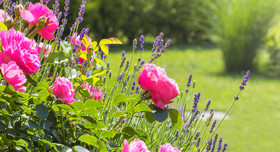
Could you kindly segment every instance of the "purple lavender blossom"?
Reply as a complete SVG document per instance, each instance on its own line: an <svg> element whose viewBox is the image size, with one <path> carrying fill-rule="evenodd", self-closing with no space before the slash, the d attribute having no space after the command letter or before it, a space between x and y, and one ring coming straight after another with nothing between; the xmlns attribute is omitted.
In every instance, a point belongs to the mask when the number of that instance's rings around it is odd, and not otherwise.
<svg viewBox="0 0 280 152"><path fill-rule="evenodd" d="M212 138L208 141L206 149L207 151L205 152L208 152L211 148L213 139Z"/></svg>
<svg viewBox="0 0 280 152"><path fill-rule="evenodd" d="M207 111L208 110L211 103L211 100L208 100L207 105L206 103L205 111Z"/></svg>
<svg viewBox="0 0 280 152"><path fill-rule="evenodd" d="M189 87L192 79L192 73L191 73L188 78L187 87Z"/></svg>
<svg viewBox="0 0 280 152"><path fill-rule="evenodd" d="M200 132L197 132L195 137L194 138L195 141L199 136L200 134Z"/></svg>
<svg viewBox="0 0 280 152"><path fill-rule="evenodd" d="M200 142L201 138L202 137L199 137L197 142L196 147L199 147Z"/></svg>
<svg viewBox="0 0 280 152"><path fill-rule="evenodd" d="M194 99L193 110L192 110L194 113L196 108L197 110L197 105L199 101L200 97L200 92L198 92L198 93L193 96L195 96Z"/></svg>
<svg viewBox="0 0 280 152"><path fill-rule="evenodd" d="M140 50L143 51L144 49L144 35L141 35L140 38Z"/></svg>
<svg viewBox="0 0 280 152"><path fill-rule="evenodd" d="M216 143L218 139L218 134L216 134L213 142L211 152L214 152Z"/></svg>
<svg viewBox="0 0 280 152"><path fill-rule="evenodd" d="M228 145L226 142L223 147L222 152L225 152Z"/></svg>
<svg viewBox="0 0 280 152"><path fill-rule="evenodd" d="M221 152L220 151L222 148L222 144L223 140L224 139L220 138L217 150L217 152Z"/></svg>
<svg viewBox="0 0 280 152"><path fill-rule="evenodd" d="M215 128L215 127L217 120L214 120L214 121L210 130L210 133L212 133L214 128Z"/></svg>

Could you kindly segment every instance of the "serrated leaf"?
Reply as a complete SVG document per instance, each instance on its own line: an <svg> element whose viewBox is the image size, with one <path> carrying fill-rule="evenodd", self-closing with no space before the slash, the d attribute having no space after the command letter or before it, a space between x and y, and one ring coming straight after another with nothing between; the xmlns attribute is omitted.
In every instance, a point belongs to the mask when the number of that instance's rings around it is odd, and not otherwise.
<svg viewBox="0 0 280 152"><path fill-rule="evenodd" d="M78 140L79 140L93 146L99 148L97 141L97 138L95 136L87 135L84 135L80 136Z"/></svg>
<svg viewBox="0 0 280 152"><path fill-rule="evenodd" d="M42 104L38 104L40 105L36 105L36 107L35 107L37 112L37 116L38 116L40 120L45 120L48 116L49 113L47 108Z"/></svg>
<svg viewBox="0 0 280 152"><path fill-rule="evenodd" d="M81 101L75 101L77 102L73 102L69 104L77 111L82 111L84 107L84 103Z"/></svg>
<svg viewBox="0 0 280 152"><path fill-rule="evenodd" d="M78 74L77 70L70 67L66 67L68 68L65 68L65 77L69 79L73 79L77 77L78 75Z"/></svg>
<svg viewBox="0 0 280 152"><path fill-rule="evenodd" d="M61 44L60 42L62 49L62 51L66 54L68 54L72 48L70 43L68 43L68 42L63 40L62 42L61 40Z"/></svg>
<svg viewBox="0 0 280 152"><path fill-rule="evenodd" d="M49 92L45 90L41 90L38 95L38 98L42 101L47 101L47 99L50 94Z"/></svg>
<svg viewBox="0 0 280 152"><path fill-rule="evenodd" d="M157 110L153 113L152 114L154 119L160 122L161 122L165 121L168 117L168 109L166 108L162 110L163 109L159 109L158 108L154 109Z"/></svg>
<svg viewBox="0 0 280 152"><path fill-rule="evenodd" d="M168 112L170 116L172 123L172 127L173 125L174 129L180 130L182 127L183 122L182 117L178 110L174 109L168 109Z"/></svg>
<svg viewBox="0 0 280 152"><path fill-rule="evenodd" d="M66 62L68 62L68 59L63 52L59 51L60 52L54 52L50 53L47 59L48 59L49 63L53 63L58 64Z"/></svg>
<svg viewBox="0 0 280 152"><path fill-rule="evenodd" d="M146 104L142 103L139 104L134 107L134 112L152 112L152 111Z"/></svg>
<svg viewBox="0 0 280 152"><path fill-rule="evenodd" d="M66 104L57 104L56 106L61 108L66 111L70 113L73 113L75 111L71 108L72 107Z"/></svg>
<svg viewBox="0 0 280 152"><path fill-rule="evenodd" d="M155 120L151 112L145 112L145 117L147 120L147 121L151 123L155 121Z"/></svg>
<svg viewBox="0 0 280 152"><path fill-rule="evenodd" d="M109 139L115 136L115 133L109 131L103 130L101 133L101 137L105 139L108 138Z"/></svg>
<svg viewBox="0 0 280 152"><path fill-rule="evenodd" d="M85 104L85 108L90 108L101 107L102 106L98 101L91 99L87 99L89 100L86 100Z"/></svg>
<svg viewBox="0 0 280 152"><path fill-rule="evenodd" d="M83 147L79 146L75 146L72 148L74 151L75 152L89 152L89 150Z"/></svg>
<svg viewBox="0 0 280 152"><path fill-rule="evenodd" d="M107 148L104 142L103 142L99 140L98 143L99 147L98 152L108 152Z"/></svg>
<svg viewBox="0 0 280 152"><path fill-rule="evenodd" d="M125 127L122 131L123 133L125 138L128 139L133 137L136 133L136 131L131 127Z"/></svg>
<svg viewBox="0 0 280 152"><path fill-rule="evenodd" d="M125 101L128 97L126 95L122 94L119 94L115 96L113 100L113 105L117 105L122 102L126 102Z"/></svg>
<svg viewBox="0 0 280 152"><path fill-rule="evenodd" d="M110 116L110 118L119 117L124 117L125 115L125 113L120 111L118 111L114 113Z"/></svg>

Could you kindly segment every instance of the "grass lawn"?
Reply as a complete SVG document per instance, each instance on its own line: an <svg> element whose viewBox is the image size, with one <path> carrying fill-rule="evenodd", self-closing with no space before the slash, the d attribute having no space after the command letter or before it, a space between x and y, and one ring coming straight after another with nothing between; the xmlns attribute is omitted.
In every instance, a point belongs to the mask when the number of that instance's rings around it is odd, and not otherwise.
<svg viewBox="0 0 280 152"><path fill-rule="evenodd" d="M248 83L243 92L240 96L240 100L235 104L230 114L230 120L225 120L218 131L219 135L223 137L225 141L229 143L228 151L235 152L262 152L266 151L271 152L276 152L280 151L280 147L278 145L280 141L279 137L280 133L280 91L280 79L272 79L253 72ZM181 91L185 90L188 76L191 72L193 74L193 78L196 82L196 86L194 92L201 92L200 106L203 108L208 99L212 100L211 106L217 111L226 111L232 102L234 96L238 91L239 86L245 73L245 71L239 74L231 75L223 73L224 65L222 59L222 52L215 47L206 45L198 46L193 45L191 46L175 46L168 48L166 52L156 61L156 64L166 69L168 76L176 80ZM109 60L114 73L116 73L120 62L121 56L120 51L112 51L115 50L127 49L127 56L130 60L131 50L123 46L119 46L111 49L108 59ZM151 55L150 49L142 54L142 56L147 62ZM134 59L135 61L139 55L139 50L137 50Z"/></svg>

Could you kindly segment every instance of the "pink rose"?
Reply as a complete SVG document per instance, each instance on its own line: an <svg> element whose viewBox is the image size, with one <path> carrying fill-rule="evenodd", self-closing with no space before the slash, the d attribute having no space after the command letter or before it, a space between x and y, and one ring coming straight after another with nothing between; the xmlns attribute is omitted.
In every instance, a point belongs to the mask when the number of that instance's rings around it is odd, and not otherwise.
<svg viewBox="0 0 280 152"><path fill-rule="evenodd" d="M177 83L172 79L168 78L166 73L165 70L153 64L145 64L139 76L138 81L139 84L142 89L150 91L152 96L152 99L156 106L164 110L164 106L168 104L173 103L172 99L179 95L179 89Z"/></svg>
<svg viewBox="0 0 280 152"><path fill-rule="evenodd" d="M175 148L169 143L167 143L161 146L160 147L159 152L182 152L176 148Z"/></svg>
<svg viewBox="0 0 280 152"><path fill-rule="evenodd" d="M128 143L126 139L124 141L124 149L123 147L122 152L150 152L147 147L143 141L138 139L134 139L134 141L132 141L128 146Z"/></svg>
<svg viewBox="0 0 280 152"><path fill-rule="evenodd" d="M20 91L20 92L24 92L26 91L26 87L22 86L27 80L22 70L17 66L16 62L12 61L7 64L2 64L1 66L1 70L4 77L9 84L13 86L14 89Z"/></svg>
<svg viewBox="0 0 280 152"><path fill-rule="evenodd" d="M4 10L0 9L0 21L3 23L10 19L10 15L9 17L8 12L7 14Z"/></svg>
<svg viewBox="0 0 280 152"><path fill-rule="evenodd" d="M87 89L90 94L90 99L95 99L93 100L99 101L103 95L103 94L102 90L95 86L90 85L87 83L83 83L81 86L81 88Z"/></svg>
<svg viewBox="0 0 280 152"><path fill-rule="evenodd" d="M26 36L22 33L13 29L8 30L10 31L1 31L0 34L0 39L2 44L2 48L3 52L0 52L0 65L3 63L7 63L11 61L15 61L18 66L22 69L24 73L30 74L34 74L37 72L36 71L40 70L40 66L41 66L37 48L35 46L34 42L31 40L25 37Z"/></svg>
<svg viewBox="0 0 280 152"><path fill-rule="evenodd" d="M51 10L46 6L40 3L34 3L36 4L29 3L29 7L28 10L22 9L20 10L20 14L22 18L32 25L39 25L39 23L41 27L38 27L38 31L37 33L47 40L51 40L55 39L54 35L52 33L58 28L59 22L58 20ZM45 18L46 22L42 25L41 26L40 21L44 20Z"/></svg>
<svg viewBox="0 0 280 152"><path fill-rule="evenodd" d="M53 94L57 96L58 96L58 98L68 104L69 103L71 103L77 100L74 99L75 91L73 88L72 82L67 79L63 77L57 77L55 80L55 81L51 87L53 91Z"/></svg>
<svg viewBox="0 0 280 152"><path fill-rule="evenodd" d="M37 46L38 52L39 55L41 51L44 46L43 58L44 56L46 59L51 51L51 45L42 43L41 41L38 47Z"/></svg>

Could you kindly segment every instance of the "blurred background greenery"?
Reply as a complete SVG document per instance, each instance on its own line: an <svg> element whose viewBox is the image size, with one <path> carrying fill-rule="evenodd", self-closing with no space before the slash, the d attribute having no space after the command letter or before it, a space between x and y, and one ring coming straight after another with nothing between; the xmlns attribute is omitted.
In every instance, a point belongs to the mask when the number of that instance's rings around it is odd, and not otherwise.
<svg viewBox="0 0 280 152"><path fill-rule="evenodd" d="M246 70L250 68L253 72L244 92L230 114L231 119L225 121L220 128L219 133L229 145L229 151L240 152L240 151L257 152L267 151L272 152L280 151L279 143L280 125L280 106L279 102L280 96L280 37L279 0L88 0L86 13L81 27L86 27L90 29L90 37L98 41L102 38L117 37L126 44L124 46L112 47L108 59L111 63L112 68L116 73L121 57L120 51L124 49L130 51L132 40L135 38L139 39L140 35L145 34L145 43L153 43L153 38L161 32L165 32L165 37L172 39L172 46L156 63L165 68L169 76L177 81L181 90L183 91L189 74L193 73L197 85L195 92L201 91L201 107L210 98L216 111L226 111L231 103ZM73 23L78 15L71 12L78 12L81 0L71 0L70 5L70 17L68 23ZM144 56L147 61L150 56L150 50L146 46ZM72 25L68 24L67 31ZM63 4L60 9L63 10Z"/></svg>

